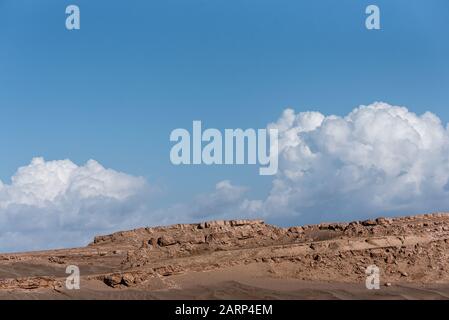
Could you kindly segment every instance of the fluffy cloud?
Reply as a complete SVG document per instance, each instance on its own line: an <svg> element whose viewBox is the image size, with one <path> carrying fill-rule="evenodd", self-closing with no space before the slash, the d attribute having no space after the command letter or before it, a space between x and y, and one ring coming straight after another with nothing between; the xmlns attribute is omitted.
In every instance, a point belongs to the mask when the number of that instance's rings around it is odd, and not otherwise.
<svg viewBox="0 0 449 320"><path fill-rule="evenodd" d="M252 200L246 197L247 188L233 185L228 181L219 182L213 192L196 197L191 203L177 205L165 211L169 217L178 216L182 212L186 221L195 220L263 217L269 222L284 225L358 219L381 215L409 214L449 210L449 129L443 125L437 116L429 112L417 116L406 108L382 103L376 103L366 106L360 106L344 117L332 115L326 116L318 112L296 112L291 109L285 110L276 122L269 124L267 128L277 128L279 132L279 170L272 183L272 187L266 199Z"/></svg>
<svg viewBox="0 0 449 320"><path fill-rule="evenodd" d="M375 103L368 106L360 106L344 117L332 116L325 116L318 112L306 112L296 113L290 109L285 110L278 121L268 126L279 129L280 136L279 151L280 162L278 175L274 178L272 190L263 205L265 216L276 218L308 221L348 219L376 214L388 214L422 212L449 209L449 131L443 125L438 117L429 112L419 116L402 107L394 106L384 103Z"/></svg>
<svg viewBox="0 0 449 320"><path fill-rule="evenodd" d="M91 159L81 167L68 160L47 162L37 157L27 166L19 168L9 184L0 183L0 251L25 250L85 245L94 235L141 226L221 219L262 217L271 223L286 224L314 223L325 220L349 220L377 215L411 214L449 209L449 129L443 125L438 117L429 112L419 116L404 108L381 103L358 107L344 117L324 115L318 112L299 112L287 108L276 122L267 127L279 129L279 172L273 179L271 190L265 199L253 200L247 198L248 188L234 185L228 179L217 183L213 191L196 196L188 203L175 204L167 208L155 209L150 206L152 192L144 179L105 168Z"/></svg>
<svg viewBox="0 0 449 320"><path fill-rule="evenodd" d="M149 205L154 189L150 189L146 181L140 177L136 177L105 168L95 161L90 159L84 166L78 166L69 160L46 161L42 158L34 158L29 165L19 168L9 184L3 184L0 180L0 252L35 250L86 245L95 235L149 225L158 225L200 221L210 219L222 219L237 218L258 212L261 202L244 200L248 188L233 185L227 180L217 183L214 191L196 196L188 203L175 204L167 208L155 209Z"/></svg>
<svg viewBox="0 0 449 320"><path fill-rule="evenodd" d="M144 196L148 189L145 179L136 177L105 168L95 161L90 160L83 166L78 166L69 160L55 161L45 161L41 158L34 158L28 166L19 168L11 180L11 184L3 184L0 180L0 247L2 251L58 247L77 244L84 244L91 239L96 233L134 226L142 221L142 214L145 208Z"/></svg>

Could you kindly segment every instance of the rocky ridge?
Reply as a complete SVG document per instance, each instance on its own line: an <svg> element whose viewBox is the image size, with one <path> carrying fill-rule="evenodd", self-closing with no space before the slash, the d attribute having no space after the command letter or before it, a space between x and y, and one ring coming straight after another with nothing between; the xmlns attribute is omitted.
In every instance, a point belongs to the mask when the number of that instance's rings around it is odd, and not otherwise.
<svg viewBox="0 0 449 320"><path fill-rule="evenodd" d="M330 223L282 228L267 224L261 220L245 220L215 221L193 224L179 224L170 226L142 228L95 237L94 242L83 248L0 255L0 290L59 290L64 287L66 265L76 265L80 267L82 279L97 281L111 288L142 288L151 289L169 287L171 276L196 272L203 272L238 266L261 264L265 266L273 278L290 278L319 281L359 282L366 278L365 271L366 267L373 264L379 267L385 283L404 282L424 283L449 282L449 213L437 213L396 218L383 218L345 223Z"/></svg>

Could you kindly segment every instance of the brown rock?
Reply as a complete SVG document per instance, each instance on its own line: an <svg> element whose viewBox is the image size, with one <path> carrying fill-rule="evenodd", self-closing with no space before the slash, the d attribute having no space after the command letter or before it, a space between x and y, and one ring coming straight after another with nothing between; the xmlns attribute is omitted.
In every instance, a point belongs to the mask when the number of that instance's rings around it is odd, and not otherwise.
<svg viewBox="0 0 449 320"><path fill-rule="evenodd" d="M129 273L125 273L122 277L121 282L122 283L128 287L134 285L135 280L133 275Z"/></svg>
<svg viewBox="0 0 449 320"><path fill-rule="evenodd" d="M122 276L119 274L113 274L105 276L103 280L105 284L106 284L109 286L114 288L118 286L122 283Z"/></svg>
<svg viewBox="0 0 449 320"><path fill-rule="evenodd" d="M362 221L361 224L364 226L373 226L377 225L377 222L374 220L364 220L366 221Z"/></svg>
<svg viewBox="0 0 449 320"><path fill-rule="evenodd" d="M152 239L148 240L148 244L152 246L152 247L156 247L158 244L158 239L154 238L150 238Z"/></svg>
<svg viewBox="0 0 449 320"><path fill-rule="evenodd" d="M157 242L159 246L168 246L176 244L178 242L172 236L168 235L164 235L160 237Z"/></svg>

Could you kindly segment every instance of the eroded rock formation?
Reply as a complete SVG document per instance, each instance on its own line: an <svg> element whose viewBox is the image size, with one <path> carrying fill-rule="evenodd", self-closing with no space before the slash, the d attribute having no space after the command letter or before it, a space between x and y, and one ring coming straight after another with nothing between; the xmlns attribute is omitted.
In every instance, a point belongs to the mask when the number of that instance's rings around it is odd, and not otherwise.
<svg viewBox="0 0 449 320"><path fill-rule="evenodd" d="M80 267L82 279L97 282L112 289L140 288L150 290L177 286L170 281L174 276L230 268L237 266L263 265L272 278L286 278L317 281L354 282L364 281L366 267L374 264L380 268L384 283L400 282L427 283L449 283L449 214L438 213L397 218L383 218L345 223L330 223L282 228L267 224L261 220L247 220L213 221L195 224L181 224L163 227L140 228L96 237L93 242L84 248L0 255L1 279L0 290L59 290L64 287L66 265L76 265Z"/></svg>

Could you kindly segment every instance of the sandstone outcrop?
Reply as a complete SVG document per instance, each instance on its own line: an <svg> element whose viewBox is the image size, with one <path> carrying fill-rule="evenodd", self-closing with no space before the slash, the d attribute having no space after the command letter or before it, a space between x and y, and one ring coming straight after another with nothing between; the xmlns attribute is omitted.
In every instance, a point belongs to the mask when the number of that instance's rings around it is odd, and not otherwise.
<svg viewBox="0 0 449 320"><path fill-rule="evenodd" d="M97 236L91 244L83 248L0 255L0 290L55 290L63 285L66 277L65 270L66 265L76 265L80 267L82 279L98 282L112 289L141 288L163 288L170 285L170 278L179 275L228 268L236 266L266 265L273 278L279 277L306 280L348 282L361 282L365 277L365 268L373 264L379 267L386 287L397 281L419 283L449 283L449 213L430 214L395 218L381 218L343 223L329 223L281 228L268 224L261 220L247 220L211 221L194 224L180 224L163 227L149 227Z"/></svg>

